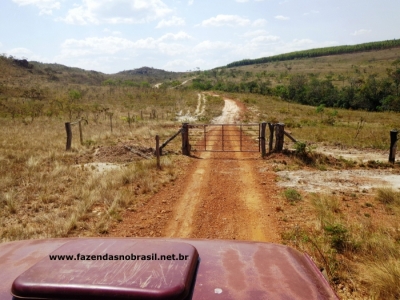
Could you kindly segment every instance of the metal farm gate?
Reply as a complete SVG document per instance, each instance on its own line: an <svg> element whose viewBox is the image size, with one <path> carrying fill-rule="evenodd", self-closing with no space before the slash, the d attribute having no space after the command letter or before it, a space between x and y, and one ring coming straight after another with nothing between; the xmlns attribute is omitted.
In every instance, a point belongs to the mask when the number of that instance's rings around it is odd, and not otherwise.
<svg viewBox="0 0 400 300"><path fill-rule="evenodd" d="M260 144L260 136L261 124L188 124L191 148L192 151L223 152L260 152L261 145Z"/></svg>

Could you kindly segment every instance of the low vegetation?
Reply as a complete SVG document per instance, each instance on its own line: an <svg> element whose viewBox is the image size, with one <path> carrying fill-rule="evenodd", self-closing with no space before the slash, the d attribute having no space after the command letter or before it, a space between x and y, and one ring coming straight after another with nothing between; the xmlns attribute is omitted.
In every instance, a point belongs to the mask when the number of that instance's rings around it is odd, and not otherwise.
<svg viewBox="0 0 400 300"><path fill-rule="evenodd" d="M314 194L308 196L303 205L309 205L314 211L318 221L314 226L310 222L305 222L284 233L283 237L286 242L311 255L325 271L331 283L335 286L340 297L345 299L349 298L388 299L398 299L400 295L399 281L400 237L400 229L398 224L399 216L399 203L393 204L386 204L387 199L398 196L398 192L385 189L377 189L377 201L372 204L366 205L364 209L376 210L383 209L384 218L379 216L372 218L370 214L355 214L350 218L348 204L339 197L334 195ZM381 206L394 205L397 210L387 210Z"/></svg>
<svg viewBox="0 0 400 300"><path fill-rule="evenodd" d="M83 126L84 144L80 146L77 129L73 129L73 151L65 152L65 131L62 120L39 117L33 124L27 125L7 119L0 120L3 129L0 133L1 146L0 161L0 239L6 241L31 238L62 237L73 235L94 236L108 232L110 224L122 220L121 215L123 210L137 203L138 199L156 192L160 187L176 178L177 170L174 166L176 156L166 156L162 158L163 171L157 171L154 158L146 159L132 155L130 159L121 164L119 155L126 155L119 145L132 143L154 148L154 137L156 133L163 137L171 135L175 127L165 128L162 123L155 121L139 121L130 128L128 123L117 122L112 133L105 119L99 120L97 124L90 119L89 124ZM119 151L112 153L112 148Z"/></svg>
<svg viewBox="0 0 400 300"><path fill-rule="evenodd" d="M294 203L301 200L302 198L300 193L294 189L287 189L284 191L284 195L288 202L289 201L290 203Z"/></svg>

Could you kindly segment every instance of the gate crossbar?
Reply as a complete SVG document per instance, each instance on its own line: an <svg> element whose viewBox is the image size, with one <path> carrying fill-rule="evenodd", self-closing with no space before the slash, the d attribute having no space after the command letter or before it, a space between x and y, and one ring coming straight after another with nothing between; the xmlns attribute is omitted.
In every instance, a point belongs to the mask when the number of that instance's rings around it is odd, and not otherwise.
<svg viewBox="0 0 400 300"><path fill-rule="evenodd" d="M251 123L247 124L199 124L187 125L194 132L190 136L201 136L197 141L198 149L192 149L196 151L219 152L260 152L261 148L260 135L260 124L256 123L254 124ZM255 136L258 141L257 144L258 144L257 148L243 148L243 139L254 138ZM209 149L215 144L212 142L221 142L221 150ZM226 145L226 142L239 142L238 146L233 145L233 146ZM220 134L216 133L218 129L222 130ZM232 134L232 132L236 132L236 134Z"/></svg>

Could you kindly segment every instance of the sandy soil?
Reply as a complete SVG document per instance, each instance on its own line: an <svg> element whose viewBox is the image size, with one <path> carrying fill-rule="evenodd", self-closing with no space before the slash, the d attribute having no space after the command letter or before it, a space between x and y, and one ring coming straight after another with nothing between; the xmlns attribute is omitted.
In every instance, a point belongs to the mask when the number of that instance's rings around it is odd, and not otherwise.
<svg viewBox="0 0 400 300"><path fill-rule="evenodd" d="M279 186L290 188L288 187L294 188L308 192L324 192L329 193L337 191L359 193L357 192L368 193L373 192L373 188L386 187L400 189L400 174L395 174L390 170L369 170L357 169L355 170L344 170L322 171L309 170L289 171L281 171L276 173L279 175Z"/></svg>
<svg viewBox="0 0 400 300"><path fill-rule="evenodd" d="M206 98L204 94L199 93L198 96L198 101L197 106L193 114L188 110L183 116L183 111L180 111L177 115L176 120L182 123L184 122L188 122L188 123L197 121L199 117L203 115L205 111L206 102Z"/></svg>
<svg viewBox="0 0 400 300"><path fill-rule="evenodd" d="M217 124L234 124L239 122L240 118L240 109L236 102L234 100L228 99L224 99L225 103L221 116L217 117L212 120L212 123Z"/></svg>
<svg viewBox="0 0 400 300"><path fill-rule="evenodd" d="M338 147L324 146L320 146L314 151L321 153L325 155L331 155L337 158L341 157L348 160L353 160L357 162L367 162L373 160L373 161L388 162L389 151L381 151L374 149L366 150L362 150L350 148L344 149Z"/></svg>

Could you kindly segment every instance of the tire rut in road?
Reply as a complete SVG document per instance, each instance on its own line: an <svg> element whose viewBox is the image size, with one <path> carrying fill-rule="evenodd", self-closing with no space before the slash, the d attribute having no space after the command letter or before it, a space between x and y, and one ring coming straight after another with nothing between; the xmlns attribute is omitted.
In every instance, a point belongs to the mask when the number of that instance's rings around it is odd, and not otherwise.
<svg viewBox="0 0 400 300"><path fill-rule="evenodd" d="M259 154L239 153L225 153L209 152L200 154L201 160L197 162L197 169L191 176L186 190L176 204L175 212L165 231L165 236L188 238L233 239L259 241L279 242L279 236L276 230L275 220L273 219L272 206L268 204L267 190L261 191L256 180L254 165ZM233 147L235 142L227 140L226 147ZM212 134L217 137L221 134L215 130ZM220 148L217 141L213 148Z"/></svg>

